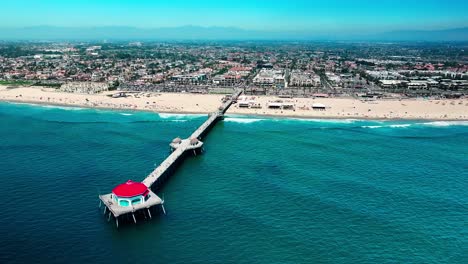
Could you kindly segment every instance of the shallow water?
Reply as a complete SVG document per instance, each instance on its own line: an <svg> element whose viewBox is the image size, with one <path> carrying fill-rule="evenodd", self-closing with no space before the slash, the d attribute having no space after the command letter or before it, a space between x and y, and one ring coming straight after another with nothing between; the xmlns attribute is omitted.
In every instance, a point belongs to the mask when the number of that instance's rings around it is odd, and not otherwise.
<svg viewBox="0 0 468 264"><path fill-rule="evenodd" d="M0 161L3 208L0 224L0 262L70 263L97 262L125 263L139 261L162 263L370 263L393 262L416 263L468 263L468 122L325 120L280 119L260 117L229 116L215 127L205 140L205 154L188 158L157 194L165 196L167 216L161 214L152 220L116 229L114 223L109 223L98 208L98 193L108 193L116 185L128 179L141 180L169 153L168 143L176 136L186 137L206 119L204 115L179 115L113 111L0 103Z"/></svg>

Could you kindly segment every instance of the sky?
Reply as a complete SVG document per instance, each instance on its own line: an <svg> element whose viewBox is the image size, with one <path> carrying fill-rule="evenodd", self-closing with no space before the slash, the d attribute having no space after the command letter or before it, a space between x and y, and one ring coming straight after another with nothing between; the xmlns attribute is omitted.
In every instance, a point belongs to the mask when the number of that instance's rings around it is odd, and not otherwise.
<svg viewBox="0 0 468 264"><path fill-rule="evenodd" d="M170 0L34 0L0 0L0 27L56 26L77 27L116 26L128 26L144 28L175 27L189 25L211 27L231 27L260 30L301 30L321 32L380 32L398 30L429 30L468 27L468 0L307 0L216 0L194 1Z"/></svg>

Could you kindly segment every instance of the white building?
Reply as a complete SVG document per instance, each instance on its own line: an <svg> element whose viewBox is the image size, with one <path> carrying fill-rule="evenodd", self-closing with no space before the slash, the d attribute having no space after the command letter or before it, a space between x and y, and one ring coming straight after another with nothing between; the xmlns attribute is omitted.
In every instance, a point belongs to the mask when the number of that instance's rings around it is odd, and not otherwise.
<svg viewBox="0 0 468 264"><path fill-rule="evenodd" d="M320 77L316 74L312 72L304 72L297 70L293 70L290 75L290 77L289 86L298 87L315 87L320 86L321 82Z"/></svg>
<svg viewBox="0 0 468 264"><path fill-rule="evenodd" d="M270 87L274 86L279 88L286 87L287 87L286 79L285 77L285 73L283 70L263 69L253 78L253 83L259 86L270 86Z"/></svg>

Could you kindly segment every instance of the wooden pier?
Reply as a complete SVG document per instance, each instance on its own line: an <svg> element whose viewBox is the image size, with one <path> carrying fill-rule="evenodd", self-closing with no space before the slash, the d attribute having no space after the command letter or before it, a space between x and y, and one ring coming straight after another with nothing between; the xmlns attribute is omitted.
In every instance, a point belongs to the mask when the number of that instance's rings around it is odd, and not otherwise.
<svg viewBox="0 0 468 264"><path fill-rule="evenodd" d="M214 112L210 113L207 120L194 131L191 136L185 139L176 138L169 144L172 152L165 160L141 182L150 189L152 187L161 185L162 181L175 169L176 165L180 163L186 155L192 153L195 155L202 152L203 143L201 140L219 120L221 120L226 112L242 93L241 89L234 93L229 99L225 100L221 106ZM140 212L144 214L146 219L146 212L151 219L151 208L157 205L161 205L161 208L165 214L164 204L164 200L157 196L153 191L149 190L147 197L144 202L134 205L124 206L120 206L116 201L113 193L103 195L99 195L100 203L104 204L104 214L108 213L108 221L110 221L112 215L115 219L117 227L118 225L119 216L127 215L131 214L135 223L136 223L135 213Z"/></svg>

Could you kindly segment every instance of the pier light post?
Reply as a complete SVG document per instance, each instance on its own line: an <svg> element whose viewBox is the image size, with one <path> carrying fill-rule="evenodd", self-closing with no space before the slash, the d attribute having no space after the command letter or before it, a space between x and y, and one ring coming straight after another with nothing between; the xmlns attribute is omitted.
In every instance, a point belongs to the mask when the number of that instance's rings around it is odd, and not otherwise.
<svg viewBox="0 0 468 264"><path fill-rule="evenodd" d="M164 214L167 214L164 205L164 197L161 199L154 193L150 189L155 183L160 184L171 170L174 169L174 165L183 158L185 153L192 150L195 156L198 148L200 153L204 152L203 144L200 140L209 130L213 126L222 118L224 114L243 91L238 89L233 96L229 99L220 107L216 111L209 114L209 117L198 129L194 131L191 137L183 140L179 137L173 139L170 145L172 152L160 165L141 182L128 181L115 187L110 194L99 195L101 207L101 201L105 206L103 215L109 210L108 222L113 214L118 228L119 224L118 218L123 215L125 220L130 220L130 213L136 225L137 222L135 212L146 209L151 220L152 217L150 209L154 206L160 205ZM146 213L143 211L144 215L146 219Z"/></svg>

